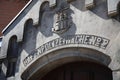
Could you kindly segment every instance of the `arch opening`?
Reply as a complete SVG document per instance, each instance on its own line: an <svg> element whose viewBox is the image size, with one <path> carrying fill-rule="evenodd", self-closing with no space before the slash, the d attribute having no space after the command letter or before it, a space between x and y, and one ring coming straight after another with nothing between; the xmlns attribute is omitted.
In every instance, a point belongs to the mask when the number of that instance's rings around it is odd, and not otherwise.
<svg viewBox="0 0 120 80"><path fill-rule="evenodd" d="M97 63L86 61L82 61L80 62L73 62L65 64L56 68L49 72L43 77L40 79L37 80L112 80L112 71L110 69L103 65Z"/></svg>
<svg viewBox="0 0 120 80"><path fill-rule="evenodd" d="M102 65L107 66L107 68L111 60L111 58L109 56L102 53L98 51L92 49L84 48L75 48L71 47L73 48L67 48L56 50L52 52L50 52L47 54L38 59L33 63L25 70L21 76L22 79L25 80L34 80L32 79L36 80L36 79L44 77L44 76L52 70L53 70L58 67L63 65L66 64L73 62L79 62L83 61L92 62Z"/></svg>

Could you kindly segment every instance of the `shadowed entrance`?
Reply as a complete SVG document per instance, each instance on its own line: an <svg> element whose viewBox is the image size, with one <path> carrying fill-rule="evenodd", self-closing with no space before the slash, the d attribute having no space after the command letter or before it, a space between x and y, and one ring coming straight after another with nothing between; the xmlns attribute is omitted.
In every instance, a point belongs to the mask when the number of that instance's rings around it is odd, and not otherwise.
<svg viewBox="0 0 120 80"><path fill-rule="evenodd" d="M41 80L112 80L112 71L108 68L107 67L100 64L95 63L91 62L75 62L73 63L69 63L61 66L53 70L44 76Z"/></svg>

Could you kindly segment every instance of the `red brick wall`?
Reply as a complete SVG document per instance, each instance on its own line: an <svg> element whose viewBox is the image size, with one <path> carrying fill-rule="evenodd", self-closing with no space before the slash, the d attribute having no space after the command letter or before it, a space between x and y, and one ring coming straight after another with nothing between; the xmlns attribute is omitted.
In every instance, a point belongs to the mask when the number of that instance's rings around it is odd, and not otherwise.
<svg viewBox="0 0 120 80"><path fill-rule="evenodd" d="M2 34L1 33L2 31L7 25L19 12L25 5L28 1L29 0L25 1L27 0L0 0L0 37Z"/></svg>

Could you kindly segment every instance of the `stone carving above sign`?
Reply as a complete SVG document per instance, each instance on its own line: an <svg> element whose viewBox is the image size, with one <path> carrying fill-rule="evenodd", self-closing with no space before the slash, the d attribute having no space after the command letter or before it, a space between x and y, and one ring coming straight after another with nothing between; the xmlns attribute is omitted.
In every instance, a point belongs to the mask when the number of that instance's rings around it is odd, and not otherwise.
<svg viewBox="0 0 120 80"><path fill-rule="evenodd" d="M26 66L31 63L31 62L39 57L40 57L40 55L45 53L47 51L60 46L68 45L72 45L73 46L75 44L79 44L77 45L81 44L84 45L93 46L103 49L103 50L106 49L107 45L108 45L110 40L105 38L93 35L81 34L77 34L79 35L68 35L61 38L58 38L48 42L42 45L38 48L35 50L31 52L32 53L28 55L23 61L24 66Z"/></svg>
<svg viewBox="0 0 120 80"><path fill-rule="evenodd" d="M65 5L62 5L62 6L56 13L54 17L55 22L53 28L52 27L52 32L59 34L60 34L68 30L71 24L70 16L68 10L69 12L69 7Z"/></svg>

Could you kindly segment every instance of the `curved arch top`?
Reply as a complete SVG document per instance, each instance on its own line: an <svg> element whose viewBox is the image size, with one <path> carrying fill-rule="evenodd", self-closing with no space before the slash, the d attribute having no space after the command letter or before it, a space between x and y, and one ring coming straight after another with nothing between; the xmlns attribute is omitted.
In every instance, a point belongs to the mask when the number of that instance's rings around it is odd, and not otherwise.
<svg viewBox="0 0 120 80"><path fill-rule="evenodd" d="M2 46L1 50L1 54L0 59L2 59L6 58L7 54L8 46L11 38L15 38L17 41L18 43L19 41L18 35L12 34L14 35L8 36L10 37L6 39L4 36L4 39L2 40L7 39L4 41L2 41L2 45L1 48ZM6 41L7 40L9 41Z"/></svg>
<svg viewBox="0 0 120 80"><path fill-rule="evenodd" d="M102 64L106 66L108 66L111 60L110 57L98 51L90 49L84 48L78 48L70 47L72 48L67 48L61 49L51 52L48 54L44 55L35 61L23 72L22 76L21 76L23 80L31 80L37 78L37 76L34 76L39 73L37 72L42 72L38 74L41 75L41 77L45 75L43 74L48 72L46 71L48 71L55 68L56 67L70 62L81 61L90 61Z"/></svg>
<svg viewBox="0 0 120 80"><path fill-rule="evenodd" d="M49 6L52 7L56 5L56 0L41 0L41 3L47 2L46 1L50 3Z"/></svg>

